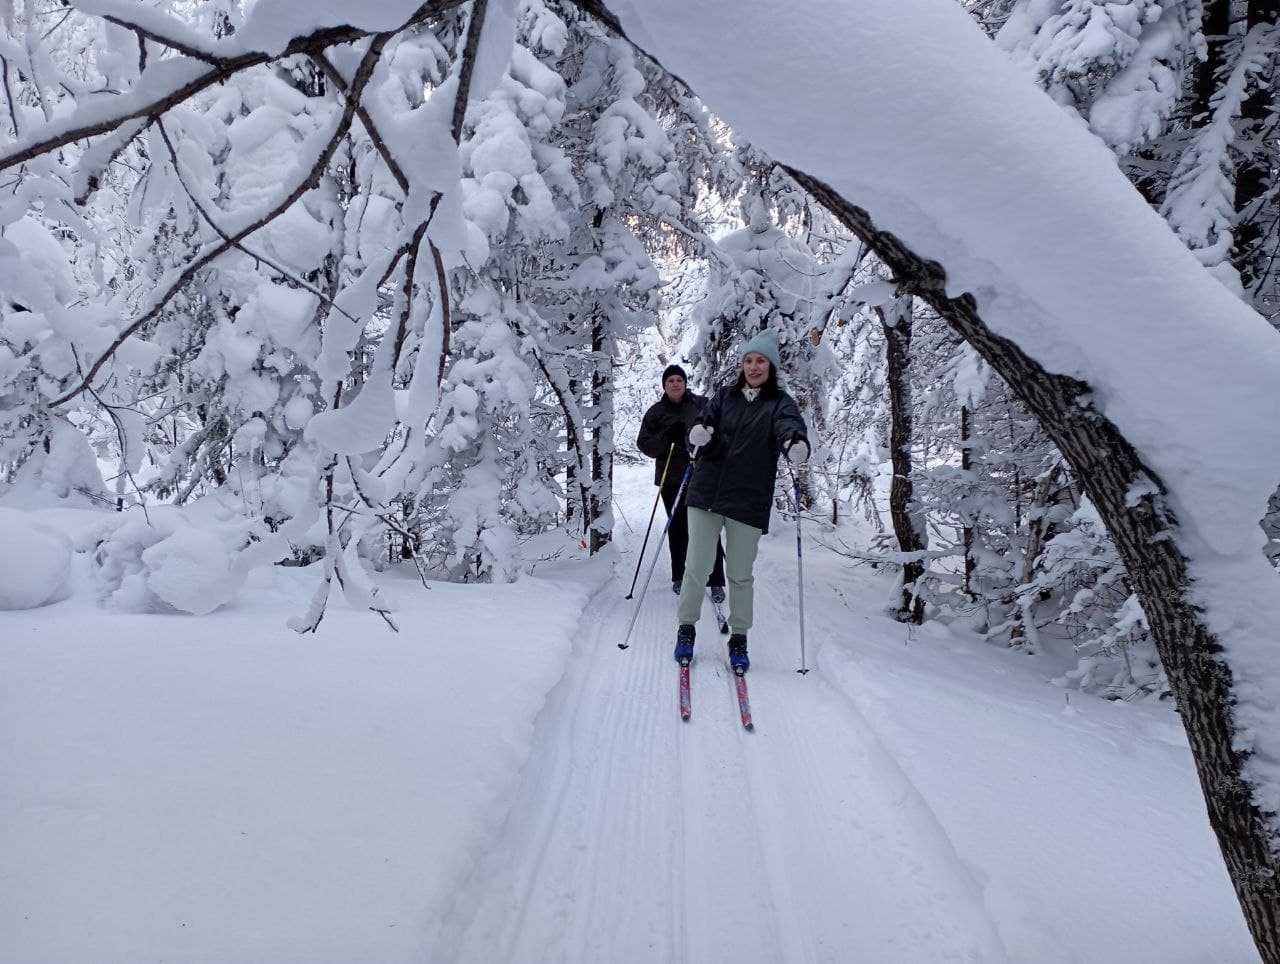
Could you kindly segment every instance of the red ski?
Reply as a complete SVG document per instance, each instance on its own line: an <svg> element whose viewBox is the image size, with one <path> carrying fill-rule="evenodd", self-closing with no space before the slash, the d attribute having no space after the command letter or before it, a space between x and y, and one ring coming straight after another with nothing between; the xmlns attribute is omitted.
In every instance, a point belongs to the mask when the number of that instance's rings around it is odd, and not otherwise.
<svg viewBox="0 0 1280 964"><path fill-rule="evenodd" d="M735 673L737 698L742 726L749 731L754 730L750 709L747 686L744 673Z"/></svg>
<svg viewBox="0 0 1280 964"><path fill-rule="evenodd" d="M691 715L690 670L688 662L682 662L680 666L679 687L679 706L681 719L688 722Z"/></svg>

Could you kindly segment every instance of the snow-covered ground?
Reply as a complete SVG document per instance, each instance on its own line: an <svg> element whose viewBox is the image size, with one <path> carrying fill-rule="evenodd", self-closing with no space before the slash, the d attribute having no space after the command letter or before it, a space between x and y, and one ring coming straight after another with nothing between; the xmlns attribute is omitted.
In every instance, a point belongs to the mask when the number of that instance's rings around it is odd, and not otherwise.
<svg viewBox="0 0 1280 964"><path fill-rule="evenodd" d="M641 538L620 525L620 562L553 563L513 586L421 586L404 574L379 578L402 603L400 636L336 599L316 636L299 637L283 626L311 588L312 577L280 568L254 577L235 604L204 617L109 614L80 593L45 608L0 614L0 960L24 961L718 961L1251 961L1256 959L1206 821L1185 742L1169 708L1110 704L1052 687L1040 660L994 649L942 625L910 632L881 614L889 579L815 549L806 554L811 675L796 676L793 529L780 519L762 545L750 679L757 731L740 730L721 639L708 619L700 626L691 723L679 722L670 644L674 606L662 560L630 651L615 648L630 615L625 596ZM647 467L619 470L619 504L631 526L644 526L653 492ZM73 513L42 520L70 528Z"/></svg>
<svg viewBox="0 0 1280 964"><path fill-rule="evenodd" d="M315 637L287 630L284 619L304 606L315 576L278 568L244 591L240 603L204 617L113 614L82 598L26 612L0 612L0 943L2 961L394 961L420 958L430 922L503 816L534 738L533 720L564 672L579 614L607 566L582 566L503 587L433 584L429 592L408 575L381 580L403 605L398 636L373 616L335 601Z"/></svg>

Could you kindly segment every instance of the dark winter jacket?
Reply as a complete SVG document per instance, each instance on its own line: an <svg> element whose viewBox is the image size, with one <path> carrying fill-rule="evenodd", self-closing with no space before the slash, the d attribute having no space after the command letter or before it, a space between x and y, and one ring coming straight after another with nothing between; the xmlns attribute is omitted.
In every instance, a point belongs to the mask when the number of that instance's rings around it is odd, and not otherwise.
<svg viewBox="0 0 1280 964"><path fill-rule="evenodd" d="M689 463L689 456L686 442L687 434L707 404L705 397L686 391L679 405L672 403L665 394L646 411L637 440L637 447L648 457L655 459L655 485L660 484L671 444L675 445L667 475L667 485L677 484Z"/></svg>
<svg viewBox="0 0 1280 964"><path fill-rule="evenodd" d="M759 397L749 402L736 385L720 390L704 411L701 421L714 429L711 441L699 455L686 497L689 506L720 514L767 532L774 492L778 457L794 438L807 440L806 426L794 400L781 388L766 386Z"/></svg>

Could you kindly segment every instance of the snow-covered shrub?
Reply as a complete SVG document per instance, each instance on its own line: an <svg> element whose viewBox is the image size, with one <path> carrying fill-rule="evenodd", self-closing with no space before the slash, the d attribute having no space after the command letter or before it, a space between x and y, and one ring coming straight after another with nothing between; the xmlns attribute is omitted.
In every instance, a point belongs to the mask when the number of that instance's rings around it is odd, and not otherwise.
<svg viewBox="0 0 1280 964"><path fill-rule="evenodd" d="M122 518L116 516L100 525L91 540L94 580L100 600L110 608L127 612L183 612L202 616L231 601L241 588L250 568L237 556L246 543L244 524L196 525L183 513L161 509L145 515L135 511Z"/></svg>

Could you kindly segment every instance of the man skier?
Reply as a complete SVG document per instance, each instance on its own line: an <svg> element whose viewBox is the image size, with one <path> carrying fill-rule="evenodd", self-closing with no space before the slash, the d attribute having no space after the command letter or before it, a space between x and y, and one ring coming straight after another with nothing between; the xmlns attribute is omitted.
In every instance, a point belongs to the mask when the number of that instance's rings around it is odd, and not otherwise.
<svg viewBox="0 0 1280 964"><path fill-rule="evenodd" d="M673 363L664 370L662 380L663 396L646 411L637 440L637 447L648 457L655 459L655 485L661 485L661 498L671 519L668 535L673 593L682 592L688 541L688 524L685 504L674 505L683 475L690 462L685 437L702 412L706 399L688 390L685 370ZM713 601L721 604L725 598L724 553L717 540L714 562L709 579L704 573L702 578L710 589ZM700 598L703 587L701 583L695 587Z"/></svg>

